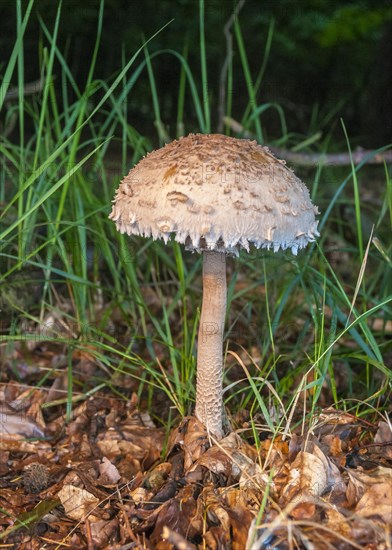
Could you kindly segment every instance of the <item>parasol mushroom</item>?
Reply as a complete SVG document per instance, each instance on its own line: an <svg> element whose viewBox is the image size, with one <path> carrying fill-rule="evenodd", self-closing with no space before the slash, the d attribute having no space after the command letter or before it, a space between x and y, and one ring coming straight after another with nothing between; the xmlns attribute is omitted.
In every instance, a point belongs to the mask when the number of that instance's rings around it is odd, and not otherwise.
<svg viewBox="0 0 392 550"><path fill-rule="evenodd" d="M267 149L253 141L216 134L191 134L150 153L137 164L122 181L117 191L110 216L121 233L163 239L166 244L171 236L188 249L203 253L203 297L198 339L196 404L195 414L218 439L223 436L222 420L223 334L226 309L226 253L238 256L240 248L249 251L250 244L258 248L291 250L294 254L318 236L316 216L318 210L311 202L308 189L281 160L276 159Z"/></svg>

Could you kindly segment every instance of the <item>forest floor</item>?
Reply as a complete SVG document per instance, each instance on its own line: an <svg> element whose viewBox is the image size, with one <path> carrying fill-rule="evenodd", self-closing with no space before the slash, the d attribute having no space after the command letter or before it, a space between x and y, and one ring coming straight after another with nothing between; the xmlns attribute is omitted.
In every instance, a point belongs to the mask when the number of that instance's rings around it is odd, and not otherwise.
<svg viewBox="0 0 392 550"><path fill-rule="evenodd" d="M46 388L32 388L33 369L58 359L59 351L38 343L28 351L15 347L13 362L21 372L25 368L29 384L14 382L4 370L0 387L0 547L27 550L71 548L104 549L225 549L248 550L305 548L330 549L390 549L392 517L392 429L387 417L373 422L329 407L312 420L312 428L283 429L275 435L261 429L256 438L246 411L231 419L233 429L222 441L214 441L195 417L186 417L168 432L154 425L149 414L140 408L135 393L128 402L107 393L97 394L74 404L66 422L67 408L61 404L59 384ZM74 369L88 378L96 367L90 356L74 356ZM302 406L299 399L295 415L300 418Z"/></svg>

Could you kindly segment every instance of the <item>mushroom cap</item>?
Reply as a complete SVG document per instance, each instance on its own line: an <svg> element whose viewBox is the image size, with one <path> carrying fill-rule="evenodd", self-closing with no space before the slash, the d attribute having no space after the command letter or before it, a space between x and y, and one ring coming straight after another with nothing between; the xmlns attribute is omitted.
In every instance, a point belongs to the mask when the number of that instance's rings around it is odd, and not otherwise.
<svg viewBox="0 0 392 550"><path fill-rule="evenodd" d="M256 248L291 249L294 254L318 236L316 215L319 211L311 202L308 189L282 161L274 157L268 149L251 140L233 138L218 134L190 134L146 155L129 173L122 181L116 193L110 218L115 222L118 230L123 233L163 239L166 243L171 235L179 242L196 251L210 250L237 254L242 247L248 251L251 242Z"/></svg>

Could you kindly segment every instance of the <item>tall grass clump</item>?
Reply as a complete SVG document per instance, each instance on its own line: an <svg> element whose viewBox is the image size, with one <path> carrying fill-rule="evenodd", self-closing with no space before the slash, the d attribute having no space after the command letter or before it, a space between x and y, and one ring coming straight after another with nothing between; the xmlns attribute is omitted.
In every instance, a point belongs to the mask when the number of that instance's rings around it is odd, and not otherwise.
<svg viewBox="0 0 392 550"><path fill-rule="evenodd" d="M241 59L242 74L235 74L231 52L227 52L225 77L221 80L223 102L218 105L208 86L208 46L205 39L204 2L200 2L200 67L189 66L187 44L179 51L154 48L154 36L145 39L133 56L123 50L121 66L109 82L95 78L105 14L101 0L90 66L84 85L75 82L66 57L57 44L61 26L61 1L53 29L47 27L43 18L39 19L42 35L37 52L40 62L37 89L30 95L24 73L24 36L33 4L31 0L23 13L21 1L16 2L17 41L4 70L0 92L2 135L0 143L1 162L0 215L2 368L21 381L25 378L13 359L19 353L32 354L40 342L65 359L44 369L33 385L45 387L64 371L68 387L64 398L69 415L74 401L105 389L124 399L134 391L160 422L169 419L167 412L172 407L175 416L190 413L194 396L195 347L201 289L201 261L172 242L168 246L139 238L120 235L107 217L118 180L149 150L189 131L212 132L219 124L238 137L251 137L295 150L325 152L332 146L329 134L324 137L311 116L307 134L289 132L284 111L280 104L259 102L260 92L268 75L268 57L273 46L274 22L260 42L264 52L255 76L249 64L239 16L232 19L232 47ZM391 386L391 266L392 186L389 166L369 172L365 161L346 169L319 165L300 174L312 190L312 198L320 208L321 238L297 258L284 254L254 252L229 261L228 312L226 327L226 403L231 415L246 408L251 419L271 430L286 430L299 408L310 422L317 409L331 404L361 415L386 406ZM163 120L159 82L155 74L157 63L169 59L178 69L176 121ZM148 138L129 123L128 102L142 78L148 83L151 94L151 133ZM248 99L243 112L234 112L231 91L244 78ZM280 134L269 140L262 117L271 109L279 119ZM79 376L75 365L79 356L88 357L95 367L92 377ZM342 142L336 146L350 151L349 135L342 124ZM234 133L232 120L240 121Z"/></svg>

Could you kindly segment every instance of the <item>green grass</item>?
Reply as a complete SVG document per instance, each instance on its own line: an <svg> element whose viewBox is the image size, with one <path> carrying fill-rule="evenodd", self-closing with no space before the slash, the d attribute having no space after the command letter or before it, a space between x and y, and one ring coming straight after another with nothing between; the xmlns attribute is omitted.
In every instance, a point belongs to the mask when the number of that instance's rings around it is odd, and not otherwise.
<svg viewBox="0 0 392 550"><path fill-rule="evenodd" d="M204 38L204 3L200 2L200 68L188 65L186 45L178 50L154 50L154 37L148 37L135 54L124 53L115 76L108 82L94 79L105 12L103 1L97 14L97 37L86 82L81 89L74 80L63 51L58 50L57 39L61 23L61 2L54 29L48 29L41 19L42 37L37 49L42 65L43 93L25 97L23 38L29 15L16 2L17 41L4 71L0 94L2 125L16 113L20 138L1 136L0 212L2 368L11 361L12 376L22 381L17 364L10 360L16 348L34 360L34 342L42 340L66 358L65 366L43 369L33 382L36 387L49 386L60 373L67 373L67 393L63 400L68 418L74 403L96 391L108 391L126 400L133 391L159 424L191 412L194 398L196 340L201 294L201 260L174 243L164 244L118 234L108 217L111 201L119 180L152 146L193 130L212 132L218 107L208 88L208 47ZM303 411L307 423L322 406L332 405L363 415L386 408L391 389L391 324L392 320L391 273L392 186L389 167L369 171L364 163L348 168L317 167L302 174L320 208L321 238L296 258L286 254L252 252L229 260L225 395L227 409L232 416L246 407L254 426L262 425L282 433L297 425L296 409ZM327 152L331 146L328 127L336 113L312 112L307 136L288 131L284 111L280 105L258 103L259 91L268 74L268 56L272 46L273 22L264 45L264 55L257 75L251 75L240 21L234 22L235 49L242 61L243 75L235 75L229 65L227 86L244 77L250 101L244 112L234 112L229 92L225 113L241 121L244 128L264 142L263 115L272 107L279 117L281 132L274 142L298 150ZM178 64L177 121L164 121L154 69L162 56L169 56ZM128 100L141 81L148 82L151 94L150 136L143 136L128 121ZM92 378L79 377L72 364L77 353L87 354L97 367ZM121 161L112 175L110 169L115 144L120 141ZM4 100L10 81L18 90L18 100L13 103ZM343 126L340 148L350 149L350 137ZM175 135L169 135L168 127L175 127Z"/></svg>

